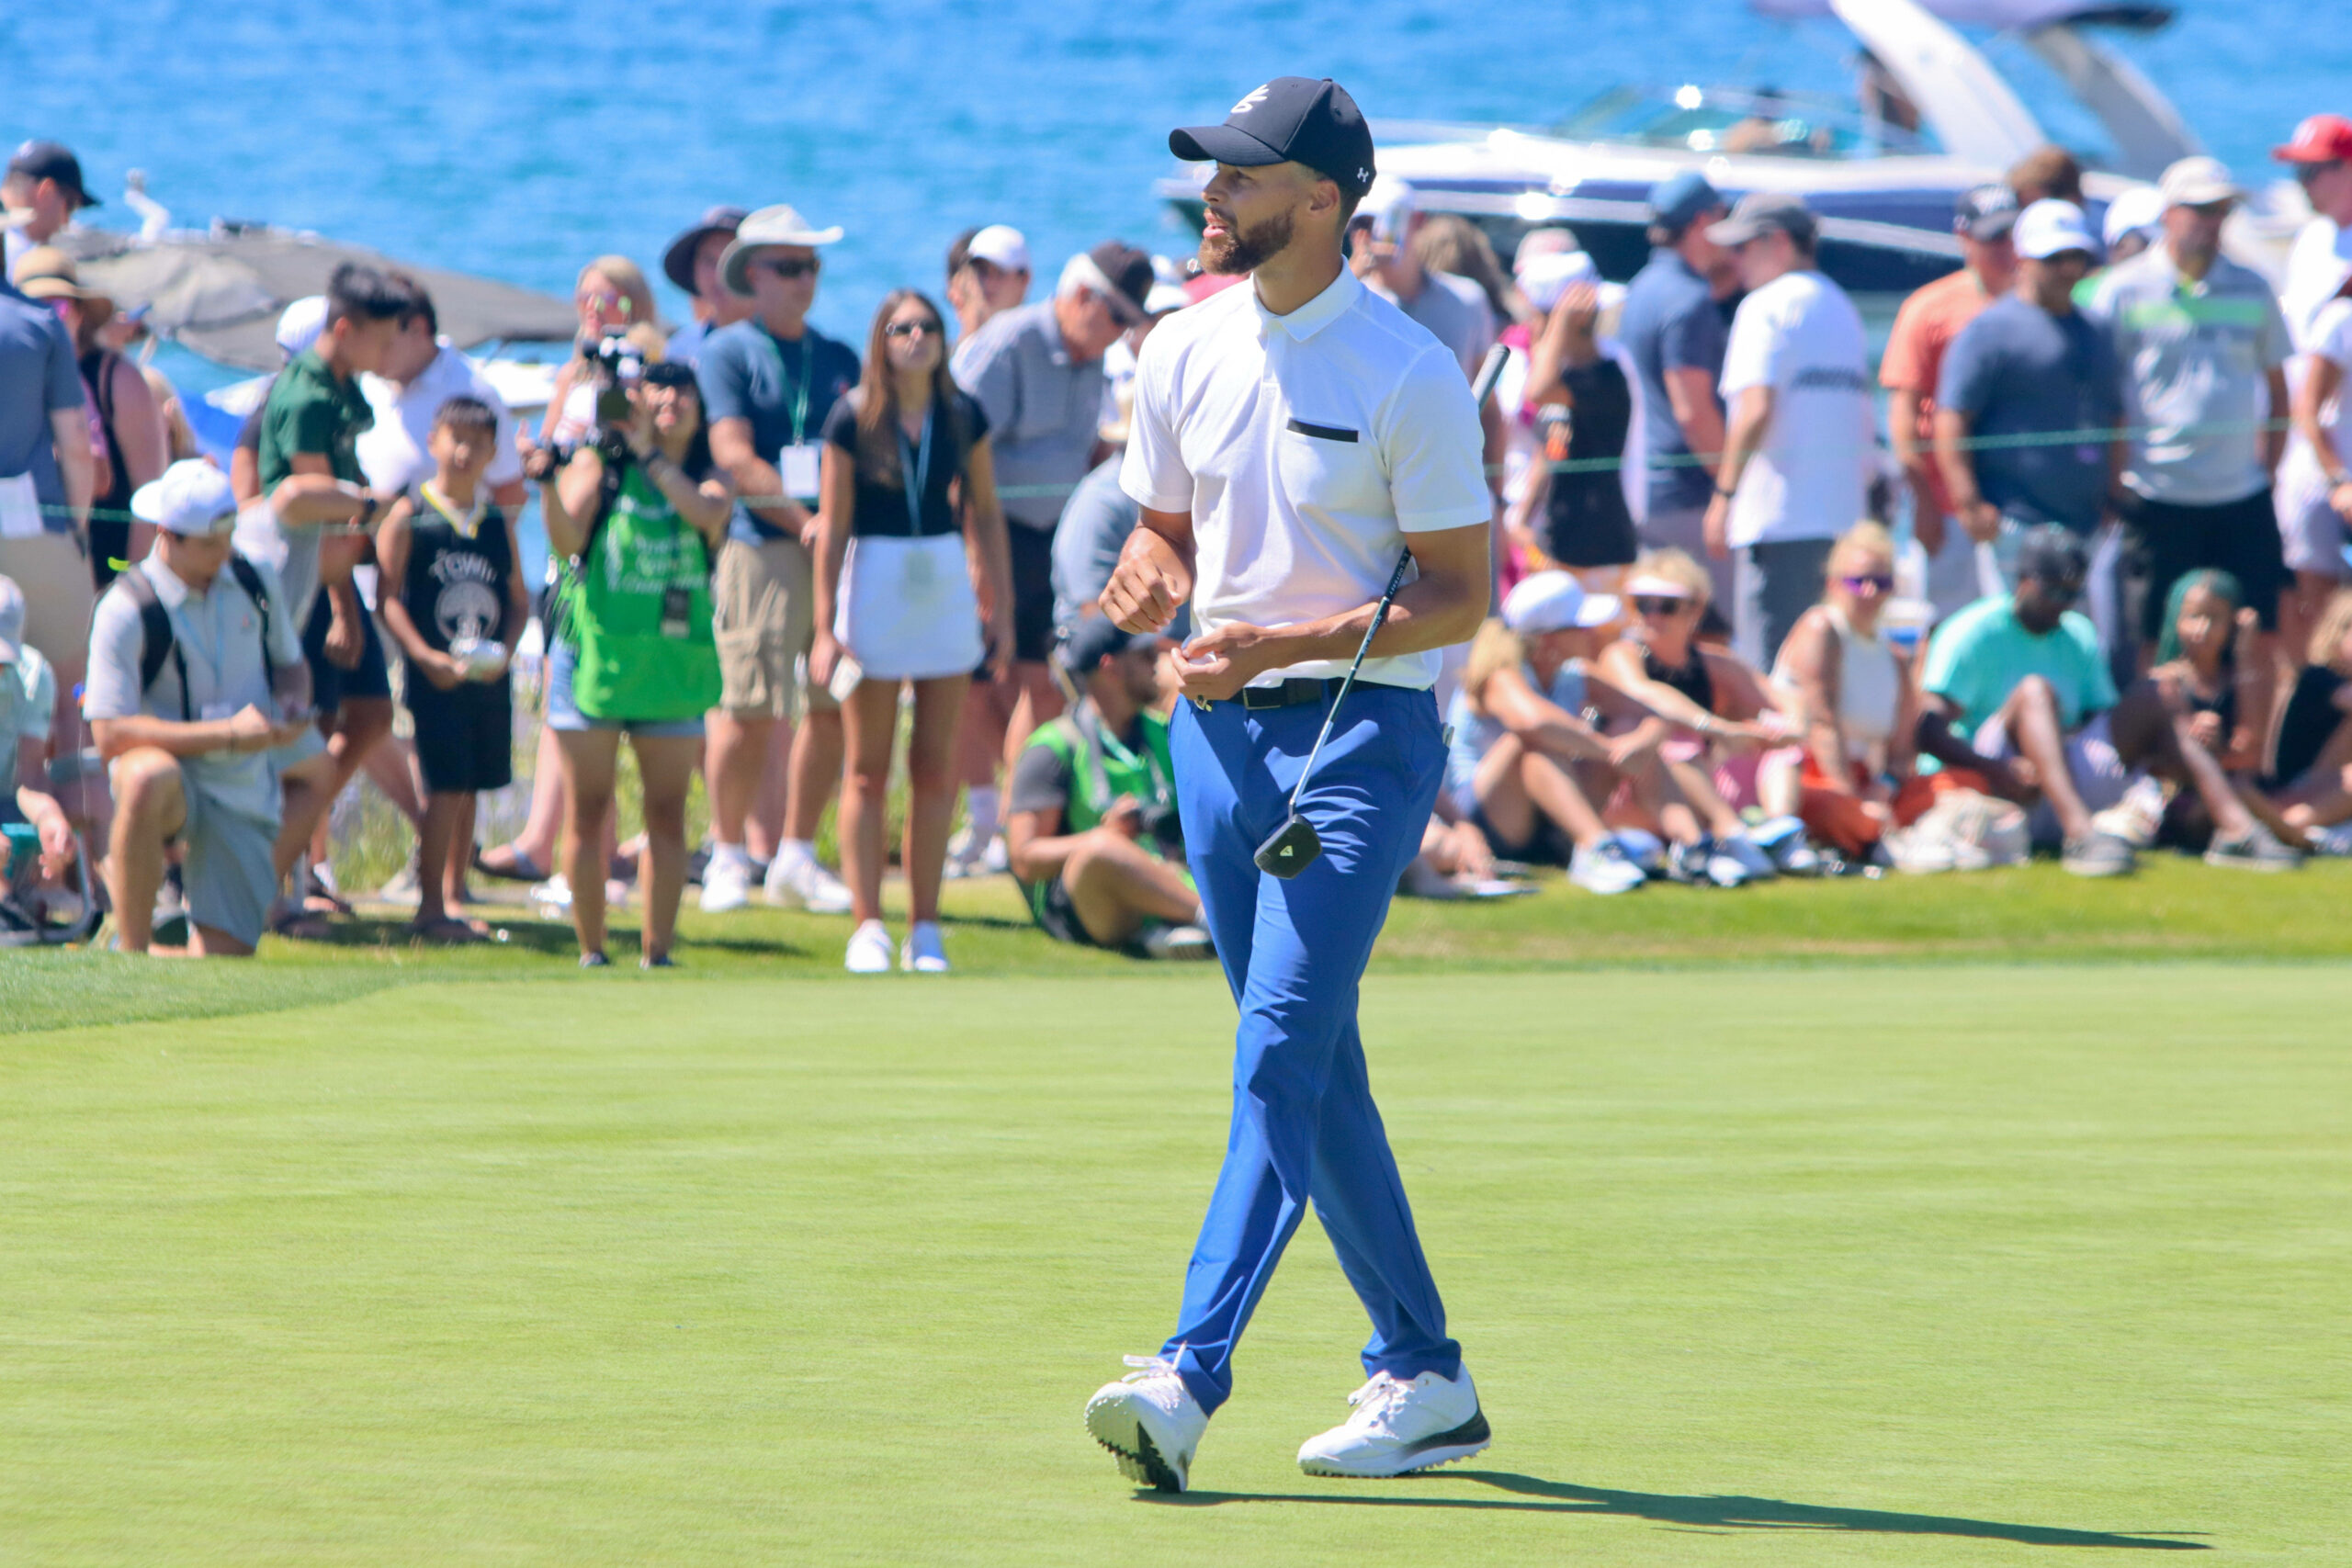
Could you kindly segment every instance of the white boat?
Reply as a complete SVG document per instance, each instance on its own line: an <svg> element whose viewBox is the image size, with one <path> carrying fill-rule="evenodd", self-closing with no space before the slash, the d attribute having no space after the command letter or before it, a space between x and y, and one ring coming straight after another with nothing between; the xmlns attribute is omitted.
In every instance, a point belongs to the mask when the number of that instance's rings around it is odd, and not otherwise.
<svg viewBox="0 0 2352 1568"><path fill-rule="evenodd" d="M2017 33L2101 123L2113 147L2105 164L2086 175L2086 197L2095 222L2112 196L2202 148L2180 114L2140 72L2085 30L2097 24L2151 29L2170 22L2169 9L2087 0L1750 0L1758 13L1789 20L1836 17L1865 51L1863 104L1845 105L1815 96L1683 85L1611 90L1556 125L1539 129L1382 120L1374 125L1381 171L1411 184L1424 210L1459 213L1481 224L1506 257L1531 227L1567 223L1609 278L1626 279L1646 260L1647 190L1679 170L1698 169L1730 199L1753 191L1795 192L1820 216L1823 269L1856 295L1898 297L1957 266L1960 250L1950 225L1958 194L1997 178L2024 153L2052 140L2014 91L1952 21ZM2263 192L2232 222L2231 253L2276 276L2293 231L2309 213L2298 188L2286 182ZM1196 224L1208 165L1182 165L1157 191Z"/></svg>

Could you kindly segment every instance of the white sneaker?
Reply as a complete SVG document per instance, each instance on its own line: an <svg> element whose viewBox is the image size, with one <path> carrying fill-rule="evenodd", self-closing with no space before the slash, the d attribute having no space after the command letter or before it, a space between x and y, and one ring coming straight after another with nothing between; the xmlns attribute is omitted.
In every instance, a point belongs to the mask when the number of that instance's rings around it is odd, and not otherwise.
<svg viewBox="0 0 2352 1568"><path fill-rule="evenodd" d="M886 927L878 920L866 920L859 925L852 934L846 945L844 966L848 972L855 974L888 974L891 967L891 942Z"/></svg>
<svg viewBox="0 0 2352 1568"><path fill-rule="evenodd" d="M2169 802L2163 781L2144 773L2130 782L2118 803L2093 815L2094 829L2123 840L2138 852L2154 848Z"/></svg>
<svg viewBox="0 0 2352 1568"><path fill-rule="evenodd" d="M947 974L951 966L944 953L941 929L935 921L915 922L900 951L899 966L905 972L926 974Z"/></svg>
<svg viewBox="0 0 2352 1568"><path fill-rule="evenodd" d="M780 850L769 866L763 888L769 901L786 907L797 907L817 914L841 914L850 911L853 901L847 886L810 855L787 853Z"/></svg>
<svg viewBox="0 0 2352 1568"><path fill-rule="evenodd" d="M1453 1382L1427 1371L1406 1382L1382 1371L1349 1397L1353 1411L1346 1422L1308 1440L1299 1451L1298 1463L1309 1474L1362 1478L1397 1476L1475 1455L1490 1445L1490 1429L1480 1409L1472 1381L1465 1371Z"/></svg>
<svg viewBox="0 0 2352 1568"><path fill-rule="evenodd" d="M1172 1362L1164 1359L1127 1356L1125 1363L1139 1370L1099 1390L1085 1407L1085 1424L1091 1436L1116 1457L1120 1472L1133 1480L1163 1492L1181 1493L1188 1486L1189 1470L1209 1416L1184 1385Z"/></svg>
<svg viewBox="0 0 2352 1568"><path fill-rule="evenodd" d="M949 880L962 880L984 874L985 843L976 841L970 824L967 823L951 837L943 865L943 876Z"/></svg>
<svg viewBox="0 0 2352 1568"><path fill-rule="evenodd" d="M1737 861L1751 881L1770 880L1779 875L1779 869L1770 852L1744 833L1720 838L1716 840L1718 851Z"/></svg>
<svg viewBox="0 0 2352 1568"><path fill-rule="evenodd" d="M528 898L531 904L541 910L558 914L569 911L573 897L565 874L559 872L529 889Z"/></svg>
<svg viewBox="0 0 2352 1568"><path fill-rule="evenodd" d="M1725 888L1741 886L1753 879L1746 863L1729 848L1730 840L1711 838L1693 847L1686 859L1696 862L1707 883Z"/></svg>
<svg viewBox="0 0 2352 1568"><path fill-rule="evenodd" d="M1157 960L1203 960L1216 957L1213 939L1205 930L1195 924L1156 925L1147 928L1141 938L1141 945L1148 957Z"/></svg>
<svg viewBox="0 0 2352 1568"><path fill-rule="evenodd" d="M748 859L739 848L730 853L723 850L714 850L704 872L699 904L702 912L712 914L731 912L747 907L750 901L750 866Z"/></svg>
<svg viewBox="0 0 2352 1568"><path fill-rule="evenodd" d="M1639 889L1646 882L1646 875L1614 838L1605 839L1594 845L1575 850L1567 878L1572 884L1596 895L1610 896Z"/></svg>

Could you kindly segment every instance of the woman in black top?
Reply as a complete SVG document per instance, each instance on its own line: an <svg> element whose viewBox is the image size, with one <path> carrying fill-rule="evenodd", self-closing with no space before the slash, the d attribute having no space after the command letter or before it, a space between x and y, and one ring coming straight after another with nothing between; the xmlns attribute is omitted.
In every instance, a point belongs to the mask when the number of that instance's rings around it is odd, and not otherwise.
<svg viewBox="0 0 2352 1568"><path fill-rule="evenodd" d="M2309 651L2310 659L2286 700L2276 734L2268 787L2288 825L2333 853L2352 851L2352 833L2341 826L2352 822L2352 588L2337 589L2323 611Z"/></svg>
<svg viewBox="0 0 2352 1568"><path fill-rule="evenodd" d="M1541 531L1538 544L1552 561L1580 572L1625 566L1636 556L1636 539L1620 470L1632 418L1632 394L1621 367L1602 351L1594 334L1600 308L1596 272L1589 281L1574 281L1558 296L1531 346L1525 400L1535 412L1544 463L1592 466L1551 468L1535 482L1544 505L1530 524Z"/></svg>
<svg viewBox="0 0 2352 1568"><path fill-rule="evenodd" d="M949 379L942 314L922 293L902 288L886 298L872 325L860 386L836 404L825 425L810 678L842 694L846 755L839 837L856 922L844 962L853 972L877 973L889 967L889 937L880 922L884 810L902 682L912 682L914 700L908 759L910 792L901 861L909 878L911 931L899 959L903 969L933 973L947 969L937 922L940 883L956 793L954 739L972 671L984 662L1001 677L1012 653L1009 544L996 495L986 420L978 404Z"/></svg>

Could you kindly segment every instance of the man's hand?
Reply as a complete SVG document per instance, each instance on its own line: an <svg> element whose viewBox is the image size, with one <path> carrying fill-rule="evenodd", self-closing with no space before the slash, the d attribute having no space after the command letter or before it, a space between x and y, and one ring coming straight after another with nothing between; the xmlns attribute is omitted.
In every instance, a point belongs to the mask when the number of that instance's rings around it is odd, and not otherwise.
<svg viewBox="0 0 2352 1568"><path fill-rule="evenodd" d="M1959 505L1958 513L1964 528L1974 542L1982 544L1993 544L1999 536L2002 515L1998 508L1980 498Z"/></svg>
<svg viewBox="0 0 2352 1568"><path fill-rule="evenodd" d="M1728 516L1731 500L1718 491L1711 501L1705 513L1702 525L1705 547L1709 555L1716 558L1727 558L1731 553L1728 536Z"/></svg>
<svg viewBox="0 0 2352 1568"><path fill-rule="evenodd" d="M40 846L40 867L41 877L55 882L75 861L75 846L73 829L62 811L52 806L41 811L35 819Z"/></svg>
<svg viewBox="0 0 2352 1568"><path fill-rule="evenodd" d="M1236 622L1189 640L1179 651L1174 662L1180 676L1180 694L1190 698L1218 700L1232 698L1256 676L1283 661L1270 645L1269 635L1263 628Z"/></svg>
<svg viewBox="0 0 2352 1568"><path fill-rule="evenodd" d="M1121 628L1133 634L1163 632L1190 596L1193 584L1172 547L1148 529L1139 529L1131 535L1099 603L1103 614Z"/></svg>
<svg viewBox="0 0 2352 1568"><path fill-rule="evenodd" d="M357 669L362 660L365 645L360 625L357 618L333 608L331 600L331 622L324 643L324 649L330 662L339 669L348 671Z"/></svg>
<svg viewBox="0 0 2352 1568"><path fill-rule="evenodd" d="M1132 795L1122 795L1113 802L1104 814L1102 825L1128 840L1139 841L1146 832L1143 803Z"/></svg>
<svg viewBox="0 0 2352 1568"><path fill-rule="evenodd" d="M228 720L230 739L227 750L241 754L267 750L293 742L309 728L308 721L276 722L257 705L248 704Z"/></svg>

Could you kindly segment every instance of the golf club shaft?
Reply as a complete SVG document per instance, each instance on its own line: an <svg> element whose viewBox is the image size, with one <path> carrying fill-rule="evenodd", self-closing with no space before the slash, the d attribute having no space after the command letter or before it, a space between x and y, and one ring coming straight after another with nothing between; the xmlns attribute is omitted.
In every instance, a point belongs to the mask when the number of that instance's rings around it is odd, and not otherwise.
<svg viewBox="0 0 2352 1568"><path fill-rule="evenodd" d="M1331 728L1340 705L1350 692L1372 645L1387 616L1412 558L1409 549L1402 552L1353 660L1331 704L1325 719L1290 796L1289 809L1295 813L1297 801Z"/></svg>

